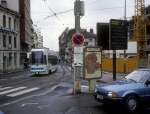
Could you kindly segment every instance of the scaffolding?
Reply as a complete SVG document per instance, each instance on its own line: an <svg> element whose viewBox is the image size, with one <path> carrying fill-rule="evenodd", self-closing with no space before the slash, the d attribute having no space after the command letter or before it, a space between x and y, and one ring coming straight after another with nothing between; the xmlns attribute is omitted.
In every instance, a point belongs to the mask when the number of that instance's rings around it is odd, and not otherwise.
<svg viewBox="0 0 150 114"><path fill-rule="evenodd" d="M133 38L136 42L137 40L137 51L139 59L139 63L142 58L146 58L146 47L147 43L146 36L146 29L145 14L145 0L135 0L135 9L134 24L134 34Z"/></svg>

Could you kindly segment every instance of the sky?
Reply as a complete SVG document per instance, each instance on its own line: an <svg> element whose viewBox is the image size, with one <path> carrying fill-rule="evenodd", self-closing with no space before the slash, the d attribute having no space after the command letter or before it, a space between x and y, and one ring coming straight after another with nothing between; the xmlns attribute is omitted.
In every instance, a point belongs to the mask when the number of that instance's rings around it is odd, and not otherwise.
<svg viewBox="0 0 150 114"><path fill-rule="evenodd" d="M74 5L74 1L76 0L31 0L31 17L33 21L34 27L38 28L41 32L43 37L44 42L44 46L49 48L51 50L58 51L59 49L58 39L61 34L65 29L66 27L73 28L74 28L75 23L74 10L73 12ZM85 14L81 19L81 28L86 29L89 31L90 28L93 28L95 33L96 33L96 23L99 22L109 22L110 19L123 19L124 17L124 4L125 0L83 0L85 3ZM126 11L127 19L130 19L134 14L134 1L136 0L126 0L127 4L127 9ZM146 6L150 5L150 0L145 0L145 4ZM59 12L66 12L64 11L68 11L67 13L59 14ZM55 14L53 13L58 13L57 17L55 16L51 16Z"/></svg>

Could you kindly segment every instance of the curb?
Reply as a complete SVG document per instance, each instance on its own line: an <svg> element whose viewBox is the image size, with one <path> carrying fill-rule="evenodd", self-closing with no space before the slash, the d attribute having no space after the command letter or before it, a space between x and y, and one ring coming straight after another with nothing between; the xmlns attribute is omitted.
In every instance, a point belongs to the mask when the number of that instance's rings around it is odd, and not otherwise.
<svg viewBox="0 0 150 114"><path fill-rule="evenodd" d="M15 71L5 72L7 73L3 72L5 73L0 73L0 75L4 75L3 76L12 74L13 73L19 73L28 72L28 70L17 70L19 71Z"/></svg>
<svg viewBox="0 0 150 114"><path fill-rule="evenodd" d="M102 83L108 83L100 79L99 79L95 81Z"/></svg>

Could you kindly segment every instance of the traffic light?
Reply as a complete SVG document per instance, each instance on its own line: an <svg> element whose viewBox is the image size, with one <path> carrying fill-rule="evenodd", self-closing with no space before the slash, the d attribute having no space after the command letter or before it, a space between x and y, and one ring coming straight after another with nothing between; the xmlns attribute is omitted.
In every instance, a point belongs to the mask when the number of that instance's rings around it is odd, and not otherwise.
<svg viewBox="0 0 150 114"><path fill-rule="evenodd" d="M100 47L104 50L109 50L109 23L97 23L97 46Z"/></svg>

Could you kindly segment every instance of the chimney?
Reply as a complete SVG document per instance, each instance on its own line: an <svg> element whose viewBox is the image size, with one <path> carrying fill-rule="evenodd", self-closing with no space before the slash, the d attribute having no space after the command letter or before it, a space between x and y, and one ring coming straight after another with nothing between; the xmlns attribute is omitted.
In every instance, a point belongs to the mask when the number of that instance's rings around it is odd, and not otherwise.
<svg viewBox="0 0 150 114"><path fill-rule="evenodd" d="M94 33L93 29L90 29L90 33L94 34L92 33Z"/></svg>
<svg viewBox="0 0 150 114"><path fill-rule="evenodd" d="M7 8L7 1L5 0L1 0L1 6L5 8Z"/></svg>

